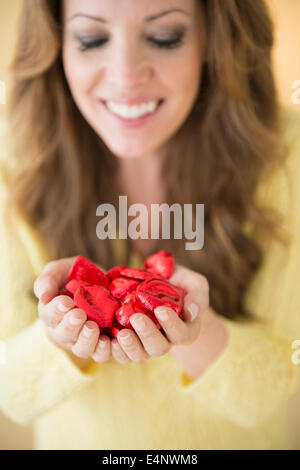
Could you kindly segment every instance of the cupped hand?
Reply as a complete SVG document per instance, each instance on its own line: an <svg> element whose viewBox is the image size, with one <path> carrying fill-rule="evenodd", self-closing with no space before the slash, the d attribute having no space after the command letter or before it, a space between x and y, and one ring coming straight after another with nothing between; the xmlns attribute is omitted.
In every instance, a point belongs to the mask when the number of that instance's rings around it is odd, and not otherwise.
<svg viewBox="0 0 300 470"><path fill-rule="evenodd" d="M168 353L173 346L188 345L194 342L199 335L202 315L209 308L209 286L205 277L180 265L175 266L174 272L168 281L183 288L187 291L184 301L182 313L183 319L179 318L175 311L167 307L157 307L154 312L165 333L165 335L157 328L150 318L142 314L134 314L130 319L133 329L123 329L115 339L111 340L108 336L100 334L100 329L94 321L88 321L84 311L75 307L73 300L69 296L57 295L59 291L65 286L70 268L74 261L75 257L52 261L46 265L41 274L35 281L34 286L35 295L39 298L38 311L47 333L51 340L63 349L82 359L92 358L97 362L107 362L112 355L116 361L123 364L142 361L154 356L160 356Z"/></svg>
<svg viewBox="0 0 300 470"><path fill-rule="evenodd" d="M117 339L112 339L112 355L120 364L126 364L132 361L137 362L146 360L153 356L160 356L168 353L173 346L186 345L192 344L197 338L199 334L201 325L201 318L209 307L209 285L205 277L195 272L180 265L176 265L172 275L169 279L170 282L183 288L187 291L184 301L182 313L183 319L179 318L175 311L167 307L159 307L154 310L156 316L166 335L165 337L161 331L157 328L151 319L142 314L135 314L130 317L130 321L135 331L129 329L124 329L118 334Z"/></svg>
<svg viewBox="0 0 300 470"><path fill-rule="evenodd" d="M58 295L59 291L64 287L67 281L69 271L74 261L74 257L49 262L44 268L40 276L35 280L33 289L36 296L39 300L38 307L39 316L43 323L48 337L58 346L80 359L88 359L92 358L98 362L103 362L108 360L111 355L111 340L105 335L100 335L100 330L97 324L92 321L87 321L87 315L82 309L76 308L74 302L71 297L63 295Z"/></svg>

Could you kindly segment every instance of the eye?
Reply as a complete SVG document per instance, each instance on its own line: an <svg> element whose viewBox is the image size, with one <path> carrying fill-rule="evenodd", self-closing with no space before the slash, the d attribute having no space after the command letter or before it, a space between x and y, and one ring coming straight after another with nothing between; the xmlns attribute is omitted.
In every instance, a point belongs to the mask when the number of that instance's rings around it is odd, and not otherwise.
<svg viewBox="0 0 300 470"><path fill-rule="evenodd" d="M159 48L171 49L179 47L182 44L185 33L186 32L182 31L174 37L168 38L164 39L166 40L159 39L152 37L148 38L149 43L153 46ZM102 46L108 42L108 38L101 38L97 39L93 38L81 38L77 37L77 39L80 44L79 50L82 52L89 50L98 48Z"/></svg>
<svg viewBox="0 0 300 470"><path fill-rule="evenodd" d="M183 43L183 39L184 33L182 33L177 36L169 39L161 40L154 38L148 38L149 42L155 47L169 49L177 48L178 47Z"/></svg>
<svg viewBox="0 0 300 470"><path fill-rule="evenodd" d="M94 49L100 47L105 44L108 40L109 39L103 38L97 39L91 38L83 39L77 38L80 44L79 50L83 52L88 50L90 49Z"/></svg>

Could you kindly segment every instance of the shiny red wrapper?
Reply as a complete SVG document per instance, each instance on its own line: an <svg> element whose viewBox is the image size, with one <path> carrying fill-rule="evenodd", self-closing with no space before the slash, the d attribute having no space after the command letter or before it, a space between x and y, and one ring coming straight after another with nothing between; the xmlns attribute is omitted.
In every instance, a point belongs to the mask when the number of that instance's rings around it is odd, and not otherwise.
<svg viewBox="0 0 300 470"><path fill-rule="evenodd" d="M85 311L88 320L95 321L100 328L100 333L108 336L112 339L124 328L133 329L130 322L131 315L138 313L148 316L156 326L165 335L154 313L154 309L159 306L166 306L172 308L180 317L186 290L167 281L172 274L174 266L174 258L169 252L159 251L146 259L141 269L129 268L124 265L116 266L105 273L89 260L79 255L75 259L70 271L65 287L60 290L59 295L67 295L73 299L75 306Z"/></svg>

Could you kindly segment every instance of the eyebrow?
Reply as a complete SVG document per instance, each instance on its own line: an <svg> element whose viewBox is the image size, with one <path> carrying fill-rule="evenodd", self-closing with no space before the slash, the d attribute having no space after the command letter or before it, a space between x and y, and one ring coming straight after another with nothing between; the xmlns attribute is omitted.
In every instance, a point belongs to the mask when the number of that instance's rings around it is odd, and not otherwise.
<svg viewBox="0 0 300 470"><path fill-rule="evenodd" d="M180 9L173 9L171 10L166 10L157 14L150 16L145 18L144 22L150 22L155 20L168 14L178 12L178 13L182 13L188 16L191 16L191 14L184 10ZM107 21L103 18L85 14L77 13L79 14L75 14L67 21L70 21L76 17L84 17L103 23L107 23Z"/></svg>

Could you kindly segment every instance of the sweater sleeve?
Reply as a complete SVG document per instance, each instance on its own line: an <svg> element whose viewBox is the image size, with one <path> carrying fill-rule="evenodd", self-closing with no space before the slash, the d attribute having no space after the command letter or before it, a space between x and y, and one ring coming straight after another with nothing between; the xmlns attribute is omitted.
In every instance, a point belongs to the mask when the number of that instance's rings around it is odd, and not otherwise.
<svg viewBox="0 0 300 470"><path fill-rule="evenodd" d="M289 151L284 170L276 173L266 185L260 187L257 196L259 200L276 209L283 216L282 227L289 238L289 247L285 247L275 240L263 242L263 237L258 237L264 251L264 261L245 295L245 305L254 317L253 322L237 321L222 318L228 333L228 340L222 353L207 369L202 375L193 380L182 371L179 382L179 388L186 396L200 401L214 412L243 427L251 427L259 425L269 418L278 409L285 404L296 388L298 377L298 369L292 360L292 341L300 339L300 293L298 285L298 278L300 262L300 188L299 184L300 172L300 115L287 113L290 121L287 127L286 140L289 145Z"/></svg>
<svg viewBox="0 0 300 470"><path fill-rule="evenodd" d="M28 327L2 342L5 360L0 361L0 403L2 411L12 420L20 425L29 425L37 417L62 401L70 395L79 391L94 380L99 375L99 364L92 362L89 367L82 371L75 365L65 352L52 343L47 337L42 324L40 320L36 320Z"/></svg>
<svg viewBox="0 0 300 470"><path fill-rule="evenodd" d="M182 371L179 384L181 391L188 397L198 400L213 412L238 425L247 428L254 427L261 424L271 416L292 394L296 387L297 375L297 369L291 359L292 353L291 342L284 338L277 336L266 327L257 322L250 325L239 322L223 319L228 333L227 344L223 352L219 357L199 378L192 380Z"/></svg>
<svg viewBox="0 0 300 470"><path fill-rule="evenodd" d="M59 403L71 394L75 393L93 381L101 371L101 364L92 362L90 366L83 370L77 367L65 352L49 340L38 317L37 308L37 300L32 293L33 281L39 275L44 264L49 261L46 250L44 251L34 231L19 215L13 220L17 221L13 234L8 229L4 215L4 205L7 195L3 172L0 172L0 257L1 261L0 284L0 408L8 417L17 423L24 425L28 425L37 417Z"/></svg>

